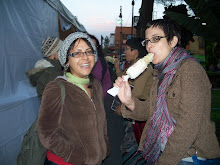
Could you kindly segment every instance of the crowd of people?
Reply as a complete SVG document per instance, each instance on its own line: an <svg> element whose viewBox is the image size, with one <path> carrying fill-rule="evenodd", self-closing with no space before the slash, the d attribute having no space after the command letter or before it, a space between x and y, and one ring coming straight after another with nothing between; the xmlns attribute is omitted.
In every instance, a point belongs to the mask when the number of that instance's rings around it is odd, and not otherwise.
<svg viewBox="0 0 220 165"><path fill-rule="evenodd" d="M173 21L166 19L158 19L147 23L145 34L145 38L135 37L127 40L125 44L125 55L126 61L130 66L149 53L154 53L153 60L142 74L135 79L124 80L126 70L120 70L120 59L115 59L114 65L115 73L110 69L98 40L94 35L81 32L75 32L71 34L62 41L55 37L49 37L42 42L42 52L44 59L37 62L33 68L26 73L31 83L36 89L41 102L39 113L37 119L34 124L36 124L40 142L45 149L43 160L43 165L106 165L110 164L121 165L188 165L198 163L220 163L220 147L215 132L215 124L210 120L211 106L211 84L205 71L198 61L186 51L181 43L181 31L179 26ZM114 86L120 89L117 96L119 103L113 112L110 107L115 98L107 93L107 90ZM112 80L112 74L116 75L116 80ZM117 126L113 124L120 118ZM115 147L115 140L119 141Z"/></svg>

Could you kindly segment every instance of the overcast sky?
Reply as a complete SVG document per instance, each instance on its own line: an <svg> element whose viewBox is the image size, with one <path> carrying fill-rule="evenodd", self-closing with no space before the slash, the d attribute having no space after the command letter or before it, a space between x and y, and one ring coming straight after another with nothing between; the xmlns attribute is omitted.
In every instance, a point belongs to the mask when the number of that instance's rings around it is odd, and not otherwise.
<svg viewBox="0 0 220 165"><path fill-rule="evenodd" d="M84 25L84 26L88 32L94 35L100 40L100 36L103 35L104 37L110 35L110 33L114 33L115 29L116 26L120 26L121 25L116 22L119 18L120 10L120 6L122 6L122 16L123 22L122 26L131 26L132 14L132 6L131 4L132 0L61 0L61 1L68 9L73 15L77 17L79 22ZM139 16L139 8L140 10L142 0L135 0L134 11L134 16ZM158 18L162 17L162 13L164 9L161 4L160 8L157 4L157 7L153 9L155 10L154 15Z"/></svg>

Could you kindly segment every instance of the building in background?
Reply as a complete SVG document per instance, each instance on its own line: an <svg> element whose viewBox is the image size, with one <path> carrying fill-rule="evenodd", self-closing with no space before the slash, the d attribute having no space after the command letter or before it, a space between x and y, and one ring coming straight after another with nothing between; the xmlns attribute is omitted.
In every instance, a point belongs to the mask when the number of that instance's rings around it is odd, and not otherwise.
<svg viewBox="0 0 220 165"><path fill-rule="evenodd" d="M190 40L189 44L186 49L190 51L190 54L195 55L204 55L205 57L205 42L203 38L204 37L198 36L193 36L194 42L191 42Z"/></svg>
<svg viewBox="0 0 220 165"><path fill-rule="evenodd" d="M135 37L136 35L136 30L137 29L133 28L133 32L131 36L131 33L132 27L122 27L116 26L115 31L115 54L120 57L120 55L124 53L125 45L126 41L132 37Z"/></svg>
<svg viewBox="0 0 220 165"><path fill-rule="evenodd" d="M114 47L115 43L115 34L113 33L111 33L109 39L109 47Z"/></svg>

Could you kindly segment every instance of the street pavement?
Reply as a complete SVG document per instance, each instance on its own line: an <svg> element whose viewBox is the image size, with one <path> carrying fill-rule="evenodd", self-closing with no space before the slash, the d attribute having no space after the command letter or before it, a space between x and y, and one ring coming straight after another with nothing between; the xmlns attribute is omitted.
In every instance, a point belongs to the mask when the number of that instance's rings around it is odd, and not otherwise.
<svg viewBox="0 0 220 165"><path fill-rule="evenodd" d="M124 136L123 122L123 118L120 116L116 115L114 111L111 109L111 105L113 100L113 97L112 96L108 94L105 98L105 106L107 122L108 135L110 144L110 155L103 161L103 165L121 165L120 156L120 146L122 142L122 140Z"/></svg>

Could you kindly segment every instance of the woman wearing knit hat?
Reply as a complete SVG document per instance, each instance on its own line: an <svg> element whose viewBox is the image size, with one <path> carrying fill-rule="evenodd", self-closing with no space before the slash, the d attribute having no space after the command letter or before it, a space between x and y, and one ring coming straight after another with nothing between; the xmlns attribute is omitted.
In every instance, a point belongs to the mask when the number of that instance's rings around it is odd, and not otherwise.
<svg viewBox="0 0 220 165"><path fill-rule="evenodd" d="M49 82L54 80L57 76L61 76L62 74L62 68L60 62L59 62L57 57L58 51L61 45L62 45L62 41L59 39L55 37L47 37L42 43L42 53L44 57L44 59L37 61L34 68L26 72L26 74L28 77L32 86L36 87L36 89L38 96L41 102L42 94L46 86ZM44 164L45 159L46 155L46 150L42 145L37 136L38 135L37 124L37 120L35 120L35 121L28 130L24 137L17 159L17 163L18 165L29 164L36 165L40 165Z"/></svg>
<svg viewBox="0 0 220 165"><path fill-rule="evenodd" d="M34 68L26 72L27 76L28 76L31 83L35 88L36 85L36 91L37 89L38 96L40 99L41 101L42 94L46 85L51 81L52 81L58 76L62 75L62 70L60 62L58 60L58 51L61 46L63 42L63 41L55 37L49 37L44 40L43 39L41 50L42 50L42 54L44 58L36 62Z"/></svg>
<svg viewBox="0 0 220 165"><path fill-rule="evenodd" d="M43 56L46 57L51 58L49 59L54 59L58 60L58 51L61 46L63 42L59 39L55 37L49 37L43 41L42 44L42 48L41 48Z"/></svg>
<svg viewBox="0 0 220 165"><path fill-rule="evenodd" d="M108 147L108 142L106 126L106 117L103 102L103 95L102 88L98 80L94 79L91 73L94 65L97 60L97 53L96 48L91 38L86 33L76 32L69 35L64 41L58 53L58 57L61 64L64 68L64 75L49 83L44 91L38 119L38 124L39 136L42 143L47 150L47 164L78 165L87 164L100 165L107 155ZM62 84L63 88L59 85Z"/></svg>
<svg viewBox="0 0 220 165"><path fill-rule="evenodd" d="M137 121L132 120L134 121L133 122L129 119L125 119L124 124L126 125L125 130L125 134L121 147L121 158L122 164L126 164L129 162L132 164L138 164L145 163L145 162L141 155L136 154L136 159L134 159L134 155L137 151L138 147L138 145L145 122ZM148 97L153 80L152 67L150 64L148 68L137 78L133 80L129 79L129 85L133 87L132 92L132 96L139 99L140 100L146 100ZM128 39L126 42L125 49L124 54L125 52L125 57L127 62L130 62L130 65L134 64L136 61L143 57L147 54L145 47L143 47L141 43L144 39L140 37L133 37L135 38ZM115 66L117 77L120 77L126 73L126 70L122 71L119 66L119 61L120 60L116 59L114 64ZM120 105L116 107L116 114L120 114L121 113L120 109L121 105Z"/></svg>

